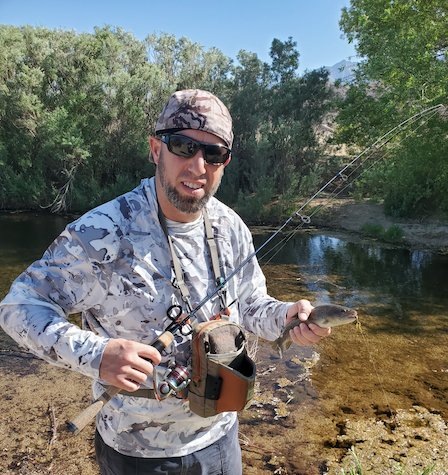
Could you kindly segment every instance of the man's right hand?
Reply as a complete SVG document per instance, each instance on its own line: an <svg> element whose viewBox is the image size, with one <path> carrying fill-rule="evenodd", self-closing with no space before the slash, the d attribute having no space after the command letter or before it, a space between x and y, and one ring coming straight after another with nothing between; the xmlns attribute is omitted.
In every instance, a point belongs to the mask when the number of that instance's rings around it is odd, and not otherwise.
<svg viewBox="0 0 448 475"><path fill-rule="evenodd" d="M134 391L140 388L140 384L147 380L147 375L152 374L153 368L153 364L158 365L161 360L160 352L151 346L124 339L110 339L103 352L100 368L100 378L105 381L114 386L129 391ZM151 362L144 359L143 358L151 360Z"/></svg>

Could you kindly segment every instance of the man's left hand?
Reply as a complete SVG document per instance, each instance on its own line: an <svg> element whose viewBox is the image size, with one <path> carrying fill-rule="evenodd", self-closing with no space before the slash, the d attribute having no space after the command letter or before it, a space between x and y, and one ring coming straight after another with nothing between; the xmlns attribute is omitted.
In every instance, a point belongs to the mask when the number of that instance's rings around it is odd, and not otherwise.
<svg viewBox="0 0 448 475"><path fill-rule="evenodd" d="M323 337L330 335L332 329L328 328L322 328L315 324L310 322L309 326L304 323L296 326L289 332L293 342L300 346L311 346L319 341ZM314 307L311 304L308 300L300 300L292 305L287 312L286 325L290 323L293 319L292 317L297 314L299 319L302 321L306 321Z"/></svg>

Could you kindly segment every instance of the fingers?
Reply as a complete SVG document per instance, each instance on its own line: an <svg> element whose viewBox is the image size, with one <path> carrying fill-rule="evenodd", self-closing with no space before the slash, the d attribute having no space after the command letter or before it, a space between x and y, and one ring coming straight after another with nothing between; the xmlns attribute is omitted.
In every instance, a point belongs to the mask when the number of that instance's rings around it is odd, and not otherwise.
<svg viewBox="0 0 448 475"><path fill-rule="evenodd" d="M125 373L117 375L116 379L111 379L110 382L115 386L128 391L134 391L140 388L140 384L144 382L147 378L147 375L143 373L130 370Z"/></svg>
<svg viewBox="0 0 448 475"><path fill-rule="evenodd" d="M289 309L287 313L287 325L292 319L296 314L300 320L305 321L307 320L311 312L314 308L308 300L303 299L294 303Z"/></svg>
<svg viewBox="0 0 448 475"><path fill-rule="evenodd" d="M161 356L160 352L151 346L138 343L135 343L137 351L139 358L146 362L150 361L149 362L150 368L151 366L150 372L152 372L152 364L156 365L160 364L161 360ZM144 372L144 367L143 370Z"/></svg>
<svg viewBox="0 0 448 475"><path fill-rule="evenodd" d="M110 339L104 350L100 367L100 378L113 385L129 391L133 391L139 388L140 384L147 380L147 375L152 373L153 369L153 364L159 364L161 360L161 356L159 352L151 346L123 339Z"/></svg>
<svg viewBox="0 0 448 475"><path fill-rule="evenodd" d="M293 342L300 346L311 346L319 341L323 337L328 336L331 332L331 328L322 328L312 323L308 324L303 323L293 328L290 332L290 335Z"/></svg>

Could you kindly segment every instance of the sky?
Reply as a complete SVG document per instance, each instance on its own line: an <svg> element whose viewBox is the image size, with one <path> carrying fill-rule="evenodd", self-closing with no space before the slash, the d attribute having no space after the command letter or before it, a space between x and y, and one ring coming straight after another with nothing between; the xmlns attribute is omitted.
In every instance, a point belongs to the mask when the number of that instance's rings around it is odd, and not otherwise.
<svg viewBox="0 0 448 475"><path fill-rule="evenodd" d="M64 0L57 2L53 0L0 0L0 24L43 26L51 29L60 28L93 33L95 26L117 26L133 33L137 39L142 40L149 34L167 33L179 39L184 36L208 49L214 46L234 60L241 49L254 53L263 61L270 62L269 50L274 37L284 42L291 36L296 43L300 56L299 73L325 66L332 66L345 58L356 62L356 53L353 45L343 38L338 24L342 8L351 5L349 0L228 0L192 0L188 1L170 0Z"/></svg>

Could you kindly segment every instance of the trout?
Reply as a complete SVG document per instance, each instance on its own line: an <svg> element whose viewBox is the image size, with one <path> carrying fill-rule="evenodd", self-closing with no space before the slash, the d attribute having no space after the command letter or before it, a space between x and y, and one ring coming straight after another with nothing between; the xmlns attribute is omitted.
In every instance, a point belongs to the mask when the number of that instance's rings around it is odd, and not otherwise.
<svg viewBox="0 0 448 475"><path fill-rule="evenodd" d="M314 307L307 320L305 321L300 320L296 314L295 319L287 325L279 338L275 341L272 344L273 349L277 351L281 359L283 354L290 346L292 342L290 335L290 330L302 323L308 324L313 323L323 328L327 328L351 323L357 320L357 312L351 308L330 304L325 304Z"/></svg>

